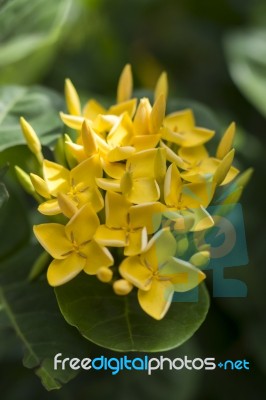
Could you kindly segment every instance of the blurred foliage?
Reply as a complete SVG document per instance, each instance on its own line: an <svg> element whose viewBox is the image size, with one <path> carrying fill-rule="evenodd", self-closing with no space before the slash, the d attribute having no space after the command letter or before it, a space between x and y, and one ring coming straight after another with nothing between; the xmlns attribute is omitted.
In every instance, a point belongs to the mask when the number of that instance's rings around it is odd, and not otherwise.
<svg viewBox="0 0 266 400"><path fill-rule="evenodd" d="M62 92L64 77L70 77L80 92L87 97L92 93L106 97L114 93L120 70L127 61L132 63L137 85L153 86L161 70L168 70L171 86L171 95L185 98L184 106L190 105L199 111L195 114L198 121L207 109L198 104L203 102L213 108L208 123L220 133L232 118L236 120L238 127L236 144L239 162L244 167L255 166L255 174L242 200L245 218L250 265L227 269L227 277L243 279L248 285L248 297L244 299L211 298L211 309L206 321L198 333L175 353L165 353L171 357L184 354L195 356L213 356L217 358L248 359L251 363L251 371L217 371L195 374L189 371L175 372L160 372L152 377L137 373L115 376L82 374L60 391L47 394L33 374L20 366L22 354L21 347L6 315L0 311L0 325L1 395L4 400L33 399L84 399L90 396L96 400L118 393L130 399L149 397L160 399L164 396L186 400L222 400L226 398L261 399L265 396L266 351L265 294L264 284L266 276L265 261L265 172L266 88L266 50L265 46L266 6L264 0L222 0L218 2L189 0L112 0L64 0L52 1L0 0L0 83L5 85L0 88L0 133L5 132L5 141L1 141L0 168L9 162L11 166L6 176L0 176L0 212L1 258L0 277L3 288L3 299L8 302L12 318L19 322L25 310L20 300L34 301L25 282L30 271L30 263L23 254L25 244L30 245L30 222L38 217L32 212L27 219L25 209L33 206L28 197L18 190L12 167L15 163L29 171L35 163L19 135L18 117L23 114L41 134L49 145L63 130L56 112L64 107L61 98L47 89L21 87L17 85L40 84ZM48 357L37 344L42 341L42 330L54 317L60 326L58 336L64 323L58 318L51 291L51 304L42 304L42 311L37 319L40 329L39 342L32 343L30 325L18 328L17 334L25 339L24 343L37 346L36 358L26 358L26 364L35 368L41 358ZM9 283L17 276L20 296L14 299ZM35 295L41 295L44 285L38 281L40 291ZM5 257L12 252L14 258L12 262ZM39 252L35 249L30 255L34 259ZM70 328L68 339L77 333ZM17 146L5 150L6 143ZM102 349L95 348L96 355L102 354ZM51 330L48 336L49 341L55 333ZM211 293L212 285L210 276L208 284ZM51 355L57 351L51 344ZM7 83L15 86L7 91ZM68 380L67 376L58 379Z"/></svg>

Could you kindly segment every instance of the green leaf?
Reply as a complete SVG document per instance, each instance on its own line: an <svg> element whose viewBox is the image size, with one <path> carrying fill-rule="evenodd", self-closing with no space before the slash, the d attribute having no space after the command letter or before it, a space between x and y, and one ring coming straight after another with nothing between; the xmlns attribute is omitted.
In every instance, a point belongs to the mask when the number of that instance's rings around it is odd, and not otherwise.
<svg viewBox="0 0 266 400"><path fill-rule="evenodd" d="M58 112L64 108L64 104L62 98L56 93L46 88L35 86L29 88L18 86L2 86L0 89L0 152L15 145L26 144L19 123L19 117L22 116L31 124L40 138L43 145L52 145L56 139L60 134L63 125L59 117Z"/></svg>
<svg viewBox="0 0 266 400"><path fill-rule="evenodd" d="M40 74L39 72L45 71L46 66L50 63L52 58L56 55L55 48L70 10L72 0L37 0L33 2L26 0L10 0L1 4L0 11L1 40L0 47L0 69L2 82L26 82L31 81Z"/></svg>
<svg viewBox="0 0 266 400"><path fill-rule="evenodd" d="M62 384L67 382L76 376L77 372L70 369L62 370L54 370L53 363L53 358L57 353L61 353L66 357L84 357L88 355L89 347L88 342L84 341L75 330L66 324L60 313L52 288L49 287L46 281L42 281L30 283L26 280L31 264L36 258L40 247L28 245L0 264L0 299L2 308L8 317L10 322L8 326L14 328L24 348L24 358L23 362L26 367L34 369L36 373L41 379L43 384L48 390L60 388Z"/></svg>
<svg viewBox="0 0 266 400"><path fill-rule="evenodd" d="M94 277L82 273L72 281L55 289L58 303L62 313L69 324L76 326L82 335L98 345L117 351L140 351L151 352L168 350L179 346L191 337L204 320L209 306L209 297L204 285L200 285L199 292L199 298L197 302L173 302L166 316L160 321L154 320L142 311L137 301L135 291L127 296L118 296L114 294L111 286L100 282Z"/></svg>
<svg viewBox="0 0 266 400"><path fill-rule="evenodd" d="M1 207L0 212L0 232L3 232L4 240L0 240L0 260L6 257L14 252L16 248L17 248L24 244L28 239L30 234L30 230L29 221L24 207L18 197L14 192L10 191L10 197L8 202Z"/></svg>
<svg viewBox="0 0 266 400"><path fill-rule="evenodd" d="M1 181L0 183L0 209L3 206L8 199L9 195L7 190L5 186Z"/></svg>
<svg viewBox="0 0 266 400"><path fill-rule="evenodd" d="M233 80L240 90L255 107L266 117L266 104L265 100L266 84L266 29L250 29L245 31L240 31L234 32L226 36L224 45L229 67L230 73Z"/></svg>

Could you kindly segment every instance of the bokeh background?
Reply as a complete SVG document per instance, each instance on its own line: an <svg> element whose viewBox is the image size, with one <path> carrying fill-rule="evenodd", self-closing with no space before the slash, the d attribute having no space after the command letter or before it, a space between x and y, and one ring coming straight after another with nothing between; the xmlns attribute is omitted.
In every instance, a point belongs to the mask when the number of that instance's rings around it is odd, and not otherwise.
<svg viewBox="0 0 266 400"><path fill-rule="evenodd" d="M143 0L34 0L0 0L0 84L42 85L62 93L65 77L71 78L82 97L111 98L115 95L117 80L125 63L130 62L133 67L135 87L151 89L162 70L167 70L170 84L170 97L183 99L184 104L195 104L196 109L208 114L219 137L225 127L233 120L237 122L237 161L241 168L254 167L255 173L242 198L249 255L249 265L229 268L225 272L227 277L242 279L247 285L249 295L245 298L211 298L211 307L206 320L194 337L169 357L187 354L196 357L213 357L217 359L247 359L250 363L250 371L235 371L157 372L152 379L143 373L121 373L115 377L100 372L95 374L83 373L58 391L47 393L33 372L22 366L22 349L11 341L7 330L5 343L0 350L0 387L2 400L33 399L105 399L113 396L118 399L165 398L183 400L264 399L266 395L266 307L265 284L266 280L265 245L266 241L265 220L266 68L266 4L264 0ZM212 296L212 281L209 275L208 286ZM0 231L1 241L5 240L4 231Z"/></svg>

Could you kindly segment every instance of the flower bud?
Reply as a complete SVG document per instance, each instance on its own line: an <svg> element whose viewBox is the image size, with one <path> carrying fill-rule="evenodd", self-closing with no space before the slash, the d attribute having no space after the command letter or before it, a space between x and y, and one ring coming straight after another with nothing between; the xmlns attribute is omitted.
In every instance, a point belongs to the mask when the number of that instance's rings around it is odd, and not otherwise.
<svg viewBox="0 0 266 400"><path fill-rule="evenodd" d="M39 162L42 162L43 158L41 148L41 144L39 139L36 133L30 124L22 117L20 119L20 123L23 133L25 139L30 150L37 158Z"/></svg>
<svg viewBox="0 0 266 400"><path fill-rule="evenodd" d="M112 270L106 267L101 267L97 272L97 278L102 282L110 282L113 276L113 274Z"/></svg>
<svg viewBox="0 0 266 400"><path fill-rule="evenodd" d="M133 288L133 285L128 281L124 279L120 279L116 281L115 281L113 285L113 289L116 294L119 295L126 295L130 293Z"/></svg>
<svg viewBox="0 0 266 400"><path fill-rule="evenodd" d="M209 263L210 259L210 252L208 251L201 251L197 253L196 253L190 258L189 262L195 266L199 268L203 268L204 267Z"/></svg>
<svg viewBox="0 0 266 400"><path fill-rule="evenodd" d="M30 175L30 179L35 191L43 197L47 199L51 198L48 187L46 183L42 178L35 174L31 173Z"/></svg>
<svg viewBox="0 0 266 400"><path fill-rule="evenodd" d="M178 240L177 239L176 246L176 253L178 257L183 255L187 250L189 246L189 242L187 236L185 235Z"/></svg>

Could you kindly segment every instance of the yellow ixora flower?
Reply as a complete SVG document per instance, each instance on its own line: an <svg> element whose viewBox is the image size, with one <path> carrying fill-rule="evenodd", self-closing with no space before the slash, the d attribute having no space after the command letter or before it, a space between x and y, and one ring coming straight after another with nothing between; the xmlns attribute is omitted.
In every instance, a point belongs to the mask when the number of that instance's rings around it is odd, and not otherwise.
<svg viewBox="0 0 266 400"><path fill-rule="evenodd" d="M94 239L94 235L100 223L96 213L88 203L82 207L70 220L65 226L57 223L47 223L34 226L34 233L40 243L44 248L54 259L48 267L47 277L48 281L51 286L59 286L69 281L82 271L82 270L88 274L93 275L97 274L98 270L103 267L108 267L113 265L114 260L107 248L101 245Z"/></svg>
<svg viewBox="0 0 266 400"><path fill-rule="evenodd" d="M144 311L155 319L159 320L164 317L170 306L174 292L186 292L198 286L201 281L205 279L205 274L190 263L175 257L176 249L176 240L168 229L164 229L157 232L149 242L144 251L139 255L125 258L120 265L119 270L122 277L138 288L138 300L140 305Z"/></svg>
<svg viewBox="0 0 266 400"><path fill-rule="evenodd" d="M37 134L25 119L21 118L21 127L29 148L36 156L42 171L42 176L33 173L29 174L17 167L16 172L25 189L34 196L39 203L38 210L47 217L62 213L68 220L67 224L49 223L34 226L34 233L41 244L54 259L47 270L48 283L53 286L62 285L75 277L82 270L91 275L95 275L104 284L111 284L116 295L128 295L136 286L140 306L149 315L158 320L162 319L169 308L174 292L183 292L195 288L206 277L200 269L210 259L208 248L196 248L188 241L189 233L207 230L215 224L207 208L213 204L231 204L238 200L251 175L251 169L238 176L239 171L233 164L235 151L233 147L235 124L229 125L219 143L215 155L210 155L205 146L214 136L214 131L198 125L191 109L180 110L167 114L168 83L166 72L162 73L156 84L153 101L145 97L141 99L132 98L133 80L130 65L126 65L119 78L117 90L116 103L106 108L92 98L82 107L78 93L69 78L65 83L67 113L61 113L61 118L66 125L74 130L72 138L65 134L65 143L59 142L55 159L66 159L69 169L59 163L44 159ZM186 262L181 258L191 258Z"/></svg>
<svg viewBox="0 0 266 400"><path fill-rule="evenodd" d="M60 206L57 199L58 193L62 193L68 196L70 201L72 201L74 206L81 208L84 204L89 203L96 212L103 208L104 204L101 194L96 185L95 178L102 176L102 170L101 168L93 156L79 164L71 170L69 170L61 165L47 160L43 160L43 179L35 174L31 174L32 183L37 193L47 200L39 205L38 209L42 214L49 215L55 215L61 213Z"/></svg>

